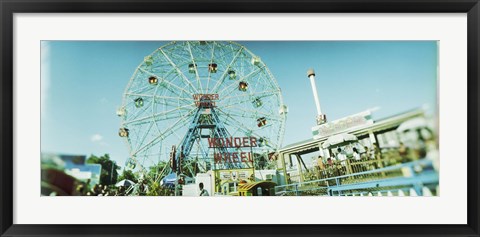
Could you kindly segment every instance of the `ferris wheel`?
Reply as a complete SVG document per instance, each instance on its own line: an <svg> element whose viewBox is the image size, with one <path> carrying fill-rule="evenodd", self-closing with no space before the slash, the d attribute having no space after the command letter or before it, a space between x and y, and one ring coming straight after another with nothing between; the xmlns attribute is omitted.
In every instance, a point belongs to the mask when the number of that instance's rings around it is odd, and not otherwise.
<svg viewBox="0 0 480 237"><path fill-rule="evenodd" d="M283 103L281 91L276 81L264 62L242 45L232 42L204 41L183 41L169 43L159 48L145 58L136 69L125 90L121 107L116 111L121 120L119 134L126 142L129 149L129 165L147 174L148 167L162 161L167 162L172 159L181 160L181 165L185 165L184 169L197 169L189 172L204 172L213 168L212 157L219 150L211 147L211 138L256 137L256 146L247 149L258 156L275 152L282 144L287 108Z"/></svg>

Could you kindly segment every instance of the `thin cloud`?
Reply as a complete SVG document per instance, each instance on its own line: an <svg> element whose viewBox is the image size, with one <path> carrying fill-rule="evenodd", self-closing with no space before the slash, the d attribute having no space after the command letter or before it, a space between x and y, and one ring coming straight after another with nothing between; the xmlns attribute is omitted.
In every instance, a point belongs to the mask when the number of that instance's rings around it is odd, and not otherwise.
<svg viewBox="0 0 480 237"><path fill-rule="evenodd" d="M94 142L99 142L103 140L103 137L99 134L95 134L91 136L91 141Z"/></svg>

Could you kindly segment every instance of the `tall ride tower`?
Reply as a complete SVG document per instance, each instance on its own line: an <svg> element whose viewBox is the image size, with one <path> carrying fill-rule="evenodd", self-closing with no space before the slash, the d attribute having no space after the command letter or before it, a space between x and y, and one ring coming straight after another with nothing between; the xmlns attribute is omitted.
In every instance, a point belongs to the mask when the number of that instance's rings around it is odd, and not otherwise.
<svg viewBox="0 0 480 237"><path fill-rule="evenodd" d="M320 125L326 123L327 121L326 115L322 113L320 105L320 103L316 87L315 80L315 72L312 68L307 71L307 75L310 80L311 85L314 98L316 106L317 112L316 121L317 125Z"/></svg>

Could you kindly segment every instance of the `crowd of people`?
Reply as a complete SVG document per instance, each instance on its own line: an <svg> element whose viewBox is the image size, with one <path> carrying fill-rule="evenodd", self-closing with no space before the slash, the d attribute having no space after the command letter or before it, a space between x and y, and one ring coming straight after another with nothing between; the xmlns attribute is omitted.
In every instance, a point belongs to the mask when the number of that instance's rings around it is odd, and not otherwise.
<svg viewBox="0 0 480 237"><path fill-rule="evenodd" d="M96 184L89 188L83 185L79 185L77 188L81 190L82 192L81 191L82 196L125 196L126 194L126 188L123 186L117 187L113 185L108 185Z"/></svg>
<svg viewBox="0 0 480 237"><path fill-rule="evenodd" d="M172 191L160 185L141 179L136 183L131 182L122 184L102 184L100 183L92 184L90 179L83 181L78 180L62 171L57 169L42 169L41 196L144 196L153 195L151 196L168 195Z"/></svg>
<svg viewBox="0 0 480 237"><path fill-rule="evenodd" d="M415 160L426 158L428 147L424 144L413 148L411 147L407 147L404 143L400 142L398 146L384 149L379 148L378 144L373 143L372 147L362 146L364 147L353 147L348 150L343 147L337 147L331 150L331 155L327 157L318 156L315 169L317 174L311 174L312 178L326 178L344 175L366 171L381 168L392 165L409 162Z"/></svg>

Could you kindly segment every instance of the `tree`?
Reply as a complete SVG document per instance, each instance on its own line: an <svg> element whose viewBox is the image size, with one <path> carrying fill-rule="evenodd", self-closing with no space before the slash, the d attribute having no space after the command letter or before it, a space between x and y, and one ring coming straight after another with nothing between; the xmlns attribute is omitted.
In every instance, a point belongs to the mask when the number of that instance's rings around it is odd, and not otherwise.
<svg viewBox="0 0 480 237"><path fill-rule="evenodd" d="M111 160L110 159L109 154L105 154L105 155L98 157L94 155L92 155L87 159L87 163L94 164L100 164L102 168L100 176L100 184L105 185L111 185L116 184L118 176L118 175L117 169L120 169L120 166L116 165L115 161Z"/></svg>
<svg viewBox="0 0 480 237"><path fill-rule="evenodd" d="M123 170L122 174L118 177L118 181L126 179L133 181L135 183L139 182L138 181L138 179L134 173L130 170Z"/></svg>
<svg viewBox="0 0 480 237"><path fill-rule="evenodd" d="M152 177L154 181L155 180L158 178L163 178L163 177L168 174L163 173L165 168L166 168L167 164L166 162L160 162L155 165L149 167L149 177Z"/></svg>
<svg viewBox="0 0 480 237"><path fill-rule="evenodd" d="M173 193L173 191L160 185L159 183L152 183L148 190L146 194L148 196L171 196Z"/></svg>

